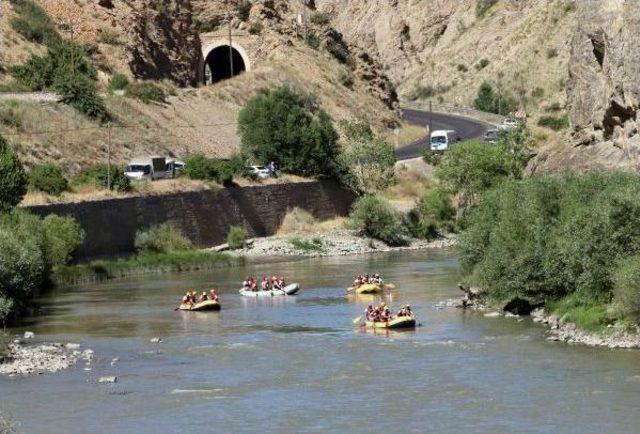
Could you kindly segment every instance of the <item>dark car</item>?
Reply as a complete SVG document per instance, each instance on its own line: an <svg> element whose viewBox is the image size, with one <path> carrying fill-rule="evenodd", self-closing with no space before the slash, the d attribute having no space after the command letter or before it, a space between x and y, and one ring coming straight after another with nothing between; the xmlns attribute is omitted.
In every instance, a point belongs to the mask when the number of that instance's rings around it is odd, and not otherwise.
<svg viewBox="0 0 640 434"><path fill-rule="evenodd" d="M492 129L487 131L484 136L484 141L487 143L496 143L499 141L501 134L499 130Z"/></svg>

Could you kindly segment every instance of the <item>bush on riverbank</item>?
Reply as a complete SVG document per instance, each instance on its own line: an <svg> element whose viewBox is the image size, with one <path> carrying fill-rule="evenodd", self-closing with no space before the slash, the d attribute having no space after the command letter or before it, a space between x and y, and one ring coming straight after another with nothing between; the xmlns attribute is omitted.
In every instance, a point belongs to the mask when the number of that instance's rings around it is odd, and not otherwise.
<svg viewBox="0 0 640 434"><path fill-rule="evenodd" d="M227 244L231 250L237 250L245 248L247 245L247 240L248 234L246 230L242 227L238 226L231 226L227 235Z"/></svg>
<svg viewBox="0 0 640 434"><path fill-rule="evenodd" d="M135 241L135 247L139 252L154 253L167 253L179 251L183 251L193 249L193 245L180 229L169 223L163 223L144 230L140 230L136 232Z"/></svg>
<svg viewBox="0 0 640 434"><path fill-rule="evenodd" d="M448 192L440 187L434 187L429 189L425 192L415 208L406 217L405 224L411 235L417 238L431 239L437 237L440 232L454 232L456 211L451 196Z"/></svg>
<svg viewBox="0 0 640 434"><path fill-rule="evenodd" d="M75 221L69 217L49 216L43 219L25 212L17 210L0 216L0 298L12 301L10 316L20 311L31 295L45 285L49 277L51 267L57 265L66 263L85 236Z"/></svg>
<svg viewBox="0 0 640 434"><path fill-rule="evenodd" d="M183 272L205 270L227 266L238 265L242 263L242 259L228 256L217 252L198 250L188 250L166 253L140 253L132 258L113 260L97 260L87 264L58 266L53 270L52 279L55 284L60 286L94 282L136 275L153 274L165 272Z"/></svg>
<svg viewBox="0 0 640 434"><path fill-rule="evenodd" d="M75 175L72 180L72 184L79 186L91 185L97 188L109 188L109 177L111 182L110 185L111 190L121 192L125 192L131 190L131 181L124 175L124 171L122 168L112 165L110 169L107 164L99 163L82 170Z"/></svg>
<svg viewBox="0 0 640 434"><path fill-rule="evenodd" d="M9 145L4 138L0 134L0 212L7 212L20 203L27 191L27 176L17 154Z"/></svg>
<svg viewBox="0 0 640 434"><path fill-rule="evenodd" d="M244 161L241 157L235 157L230 160L224 160L209 158L202 154L197 153L188 155L185 159L185 168L184 172L186 176L193 180L210 181L214 181L221 185L228 186L232 183L234 176L246 175Z"/></svg>
<svg viewBox="0 0 640 434"><path fill-rule="evenodd" d="M351 209L349 221L349 226L353 229L358 231L362 235L381 240L391 246L401 246L407 243L403 233L404 231L400 216L386 200L374 195L366 195L356 200Z"/></svg>
<svg viewBox="0 0 640 434"><path fill-rule="evenodd" d="M640 324L640 257L634 256L622 261L619 266L614 275L614 288L613 311L617 316L627 317L637 324Z"/></svg>
<svg viewBox="0 0 640 434"><path fill-rule="evenodd" d="M592 318L602 313L602 309L594 312L592 307L605 305L611 302L617 285L622 294L635 278L635 272L625 266L616 274L619 262L636 254L640 249L640 176L624 173L592 172L580 175L567 173L561 176L541 176L527 180L504 183L484 194L476 206L471 209L463 220L463 230L459 242L460 257L464 272L469 282L489 289L489 295L498 300L505 300L516 296L534 301L550 302L572 297L570 309ZM631 311L621 314L629 315Z"/></svg>

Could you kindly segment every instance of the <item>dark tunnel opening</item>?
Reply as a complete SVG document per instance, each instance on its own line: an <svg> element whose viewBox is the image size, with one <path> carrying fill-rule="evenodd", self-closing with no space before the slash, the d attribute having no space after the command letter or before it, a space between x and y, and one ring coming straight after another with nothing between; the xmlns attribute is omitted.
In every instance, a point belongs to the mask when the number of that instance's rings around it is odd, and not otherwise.
<svg viewBox="0 0 640 434"><path fill-rule="evenodd" d="M210 52L205 60L205 65L204 78L205 84L213 84L233 77L243 73L246 69L245 63L240 53L235 48L231 48L233 67L231 67L230 50L230 46L224 45L214 49Z"/></svg>

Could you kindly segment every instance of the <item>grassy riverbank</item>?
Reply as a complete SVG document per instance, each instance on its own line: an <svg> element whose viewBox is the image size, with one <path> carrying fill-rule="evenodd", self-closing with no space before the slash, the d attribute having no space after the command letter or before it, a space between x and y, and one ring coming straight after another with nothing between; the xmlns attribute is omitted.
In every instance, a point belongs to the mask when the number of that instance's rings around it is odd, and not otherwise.
<svg viewBox="0 0 640 434"><path fill-rule="evenodd" d="M134 257L114 260L98 260L85 264L59 266L54 269L52 275L52 280L55 285L64 286L93 282L136 275L194 271L211 269L242 264L244 259L210 251L196 250L179 251L158 253L146 252L141 252Z"/></svg>

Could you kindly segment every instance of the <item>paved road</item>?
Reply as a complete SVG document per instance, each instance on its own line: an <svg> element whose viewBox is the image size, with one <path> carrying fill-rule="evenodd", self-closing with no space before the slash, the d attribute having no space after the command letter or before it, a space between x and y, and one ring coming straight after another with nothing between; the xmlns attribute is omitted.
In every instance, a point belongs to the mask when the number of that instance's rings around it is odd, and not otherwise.
<svg viewBox="0 0 640 434"><path fill-rule="evenodd" d="M432 124L434 130L455 130L463 140L481 137L490 126L483 122L453 115L434 113L432 115ZM420 157L428 143L428 138L426 137L396 150L396 160L403 160ZM406 121L413 124L424 126L429 124L430 115L428 112L406 109L403 112L403 116Z"/></svg>

